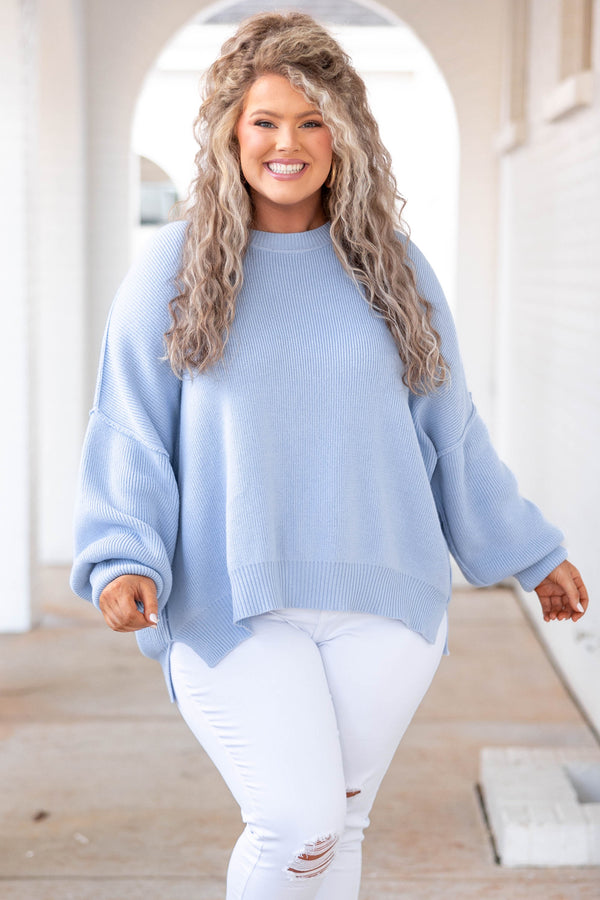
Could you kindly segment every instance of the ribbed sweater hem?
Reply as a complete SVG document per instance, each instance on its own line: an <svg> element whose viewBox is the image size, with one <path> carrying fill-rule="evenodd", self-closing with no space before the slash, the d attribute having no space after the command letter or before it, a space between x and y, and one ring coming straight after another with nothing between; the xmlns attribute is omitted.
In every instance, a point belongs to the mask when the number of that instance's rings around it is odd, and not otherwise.
<svg viewBox="0 0 600 900"><path fill-rule="evenodd" d="M234 621L241 624L249 617L279 608L287 607L362 612L399 619L433 644L448 601L451 585L446 593L426 582L386 566L357 562L283 560L242 566L230 572Z"/></svg>
<svg viewBox="0 0 600 900"><path fill-rule="evenodd" d="M137 634L138 642L143 653L161 662L171 701L176 700L170 673L170 645L176 640L190 645L211 668L253 632L246 626L251 617L282 608L322 609L366 613L397 619L433 644L450 598L450 583L447 593L426 582L383 565L326 561L283 560L245 565L230 571L231 596L198 610L198 615L174 629L168 619L168 610L164 610L159 619L159 629L145 629ZM448 653L447 643L443 653Z"/></svg>

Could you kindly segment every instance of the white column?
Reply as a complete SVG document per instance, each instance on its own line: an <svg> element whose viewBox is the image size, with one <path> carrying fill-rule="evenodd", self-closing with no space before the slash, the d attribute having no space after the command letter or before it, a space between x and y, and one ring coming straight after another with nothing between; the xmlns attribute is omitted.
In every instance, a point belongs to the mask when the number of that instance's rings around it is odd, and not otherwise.
<svg viewBox="0 0 600 900"><path fill-rule="evenodd" d="M36 148L37 155L39 240L35 249L37 279L35 328L36 338L36 438L37 508L36 525L40 559L43 564L68 564L72 554L72 526L74 498L83 432L91 399L84 370L85 321L88 299L85 287L85 216L83 32L79 0L39 0L39 132Z"/></svg>
<svg viewBox="0 0 600 900"><path fill-rule="evenodd" d="M0 263L2 274L2 318L4 335L0 357L0 388L2 403L3 432L0 449L0 566L2 573L2 588L0 596L0 631L23 631L31 627L33 617L31 605L31 443L30 439L31 345L31 276L29 264L29 230L32 225L28 179L30 157L32 112L35 105L32 71L35 64L35 7L34 3L5 0L0 6L0 107L2 114L0 137L0 195L3 199L4 214L0 219Z"/></svg>

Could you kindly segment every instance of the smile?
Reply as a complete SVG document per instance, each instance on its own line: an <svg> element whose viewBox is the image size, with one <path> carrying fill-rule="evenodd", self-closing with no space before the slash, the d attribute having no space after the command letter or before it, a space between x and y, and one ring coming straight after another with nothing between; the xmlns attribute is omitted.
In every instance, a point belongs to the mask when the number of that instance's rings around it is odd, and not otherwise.
<svg viewBox="0 0 600 900"><path fill-rule="evenodd" d="M283 175L291 175L300 173L307 165L305 163L293 164L288 165L279 163L266 163L266 167L273 173Z"/></svg>

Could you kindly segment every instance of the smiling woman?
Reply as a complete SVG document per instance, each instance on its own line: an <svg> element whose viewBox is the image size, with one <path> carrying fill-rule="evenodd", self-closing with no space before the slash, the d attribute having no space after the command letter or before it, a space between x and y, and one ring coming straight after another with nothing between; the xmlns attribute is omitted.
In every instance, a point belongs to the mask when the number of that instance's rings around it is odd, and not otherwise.
<svg viewBox="0 0 600 900"><path fill-rule="evenodd" d="M306 231L323 225L326 221L322 200L322 187L331 173L332 161L332 138L329 128L324 124L321 112L312 108L307 98L281 75L267 74L258 78L249 90L244 107L236 128L242 173L249 187L254 207L254 229L270 232L293 232Z"/></svg>
<svg viewBox="0 0 600 900"><path fill-rule="evenodd" d="M190 208L161 230L119 288L110 316L83 458L72 587L99 607L111 629L137 632L141 651L161 662L171 697L232 790L246 826L230 855L226 900L358 900L362 841L379 785L446 649L447 608L451 593L450 549L469 581L491 585L510 574L539 595L545 618L578 620L588 606L585 586L561 544L563 535L517 489L516 479L498 457L468 391L452 316L434 272L408 235L396 204L403 205L362 82L331 35L307 15L255 15L242 24L209 71L195 129L200 143Z"/></svg>

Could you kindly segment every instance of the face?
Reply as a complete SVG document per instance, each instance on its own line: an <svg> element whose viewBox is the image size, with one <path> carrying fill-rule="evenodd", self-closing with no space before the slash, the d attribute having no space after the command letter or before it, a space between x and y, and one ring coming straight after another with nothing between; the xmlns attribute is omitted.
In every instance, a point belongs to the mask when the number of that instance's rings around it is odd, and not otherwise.
<svg viewBox="0 0 600 900"><path fill-rule="evenodd" d="M282 76L269 73L256 80L248 92L244 108L236 127L242 171L248 183L255 209L254 226L260 230L275 231L299 231L317 227L326 221L321 202L321 188L328 176L332 161L332 143L331 134L320 113L311 102Z"/></svg>

